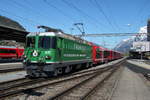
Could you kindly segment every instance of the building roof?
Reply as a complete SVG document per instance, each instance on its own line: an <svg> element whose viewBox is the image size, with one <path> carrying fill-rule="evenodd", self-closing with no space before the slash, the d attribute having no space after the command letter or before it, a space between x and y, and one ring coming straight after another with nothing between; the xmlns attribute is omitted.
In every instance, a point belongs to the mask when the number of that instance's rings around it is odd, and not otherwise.
<svg viewBox="0 0 150 100"><path fill-rule="evenodd" d="M28 33L19 23L6 17L2 16L0 16L0 40L14 40L18 42L25 42L25 38Z"/></svg>
<svg viewBox="0 0 150 100"><path fill-rule="evenodd" d="M28 32L16 29L5 26L0 26L0 40L14 40L18 42L25 42L25 38L28 33Z"/></svg>

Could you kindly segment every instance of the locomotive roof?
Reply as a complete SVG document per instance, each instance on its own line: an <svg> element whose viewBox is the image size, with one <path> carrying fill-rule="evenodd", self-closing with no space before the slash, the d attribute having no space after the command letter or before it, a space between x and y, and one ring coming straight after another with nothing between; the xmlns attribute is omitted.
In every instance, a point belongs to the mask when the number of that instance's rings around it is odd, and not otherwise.
<svg viewBox="0 0 150 100"><path fill-rule="evenodd" d="M80 38L81 37L78 37L68 34L61 32L32 32L28 34L27 37L30 36L37 36L35 35L42 36L56 36L66 38L71 40L78 41L78 42L88 44L89 42Z"/></svg>

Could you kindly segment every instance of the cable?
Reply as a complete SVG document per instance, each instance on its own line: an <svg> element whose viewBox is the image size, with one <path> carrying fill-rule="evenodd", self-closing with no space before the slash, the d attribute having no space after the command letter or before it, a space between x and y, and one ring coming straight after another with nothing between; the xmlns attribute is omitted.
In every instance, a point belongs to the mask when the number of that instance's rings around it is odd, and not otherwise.
<svg viewBox="0 0 150 100"><path fill-rule="evenodd" d="M113 16L111 11L109 10L111 9L108 3L105 3L106 8L105 9L107 8L108 13L112 16L111 17L112 21L111 19L112 23L112 25L113 23L115 27L116 26L119 32L121 29L120 27L116 21L114 16ZM90 1L92 0L88 0ZM102 3L101 4L102 6Z"/></svg>
<svg viewBox="0 0 150 100"><path fill-rule="evenodd" d="M0 9L0 11L2 11L3 12L14 16L26 21L32 24L33 26L34 24L32 23L38 24L36 25L41 24L30 19L22 17L23 16L19 16L15 14L2 9Z"/></svg>
<svg viewBox="0 0 150 100"><path fill-rule="evenodd" d="M20 7L21 8L22 8L27 11L27 14L28 12L35 13L36 13L37 16L38 14L38 17L41 16L39 17L43 16L48 17L50 16L45 16L45 15L40 13L40 12L34 10L33 11L31 6L27 6L18 2L14 1L15 0L11 0L11 2ZM29 10L27 10L27 9L28 9ZM35 15L36 14L34 14L34 15Z"/></svg>
<svg viewBox="0 0 150 100"><path fill-rule="evenodd" d="M50 14L49 13L45 14L42 14L40 10L37 10L36 13L41 16L44 16L48 18L50 17L46 14ZM23 0L29 5L32 5L30 4L32 3L27 0ZM29 9L32 9L32 6L27 6L31 8ZM35 12L35 11L36 10L32 11ZM43 8L42 11L43 13ZM41 8L40 6L39 8Z"/></svg>
<svg viewBox="0 0 150 100"><path fill-rule="evenodd" d="M146 0L142 3L144 4L140 4L142 5L138 11L137 10L137 15L134 17L137 17L138 15L139 19L139 23L137 23L138 21L132 23L138 27L140 27L140 24L142 24L143 20L142 20L144 16L143 15L145 14L142 14L144 10L148 4L149 0ZM133 30L134 32L134 27Z"/></svg>
<svg viewBox="0 0 150 100"><path fill-rule="evenodd" d="M3 9L0 10L6 13L14 16L27 21L33 25L35 25L31 23L40 24L39 22L32 20L28 18L22 17L12 13L13 12L9 12ZM13 0L10 1L21 8L29 8ZM24 9L28 12L27 13L30 11L32 10L30 10ZM32 11L32 13L33 13L33 12Z"/></svg>
<svg viewBox="0 0 150 100"><path fill-rule="evenodd" d="M45 15L47 15L47 14L43 14L40 12L39 11L32 10L32 6L26 6L27 5L21 4L22 3L16 2L16 1L12 0L12 2L18 6L25 9L27 12L28 13L28 11L32 12L32 13L36 13L36 15L37 15L41 17L41 16L44 16L46 17L49 18L49 16L45 16ZM30 5L28 1L24 0L29 5ZM61 25L66 26L64 24ZM41 24L39 24L40 26ZM26 9L26 8L28 8ZM28 9L28 10L27 10ZM34 14L35 15L35 14Z"/></svg>
<svg viewBox="0 0 150 100"><path fill-rule="evenodd" d="M59 12L70 20L73 21L71 20L75 20L73 18L69 16L62 10L53 5L46 0L43 0L45 4L46 4L50 7L52 7L58 11Z"/></svg>
<svg viewBox="0 0 150 100"><path fill-rule="evenodd" d="M70 2L66 1L67 0L62 0L62 2L63 2L70 7L74 9L82 15L82 16L87 17L93 22L91 23L95 25L95 22L100 24L101 26L101 24L105 25L98 20L89 15L80 9Z"/></svg>
<svg viewBox="0 0 150 100"><path fill-rule="evenodd" d="M101 5L96 1L98 0L94 0L95 3L99 12L102 13L106 20L107 20L108 24L110 24L111 25L114 30L115 28L112 23L109 19L108 17L103 10Z"/></svg>

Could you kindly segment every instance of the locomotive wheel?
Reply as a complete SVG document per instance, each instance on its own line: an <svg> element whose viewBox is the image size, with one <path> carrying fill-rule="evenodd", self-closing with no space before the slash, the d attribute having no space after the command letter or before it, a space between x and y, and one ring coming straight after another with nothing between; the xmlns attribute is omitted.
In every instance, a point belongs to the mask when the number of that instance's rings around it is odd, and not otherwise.
<svg viewBox="0 0 150 100"><path fill-rule="evenodd" d="M57 76L62 74L63 73L63 69L61 68L57 68L59 69L55 69L54 72L54 76Z"/></svg>

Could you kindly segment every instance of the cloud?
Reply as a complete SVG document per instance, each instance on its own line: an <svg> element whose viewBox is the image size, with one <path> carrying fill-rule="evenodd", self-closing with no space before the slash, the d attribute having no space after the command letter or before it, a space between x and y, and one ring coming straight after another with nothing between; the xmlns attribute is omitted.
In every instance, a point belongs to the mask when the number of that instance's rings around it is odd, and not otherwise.
<svg viewBox="0 0 150 100"><path fill-rule="evenodd" d="M127 26L131 26L131 24L127 24Z"/></svg>
<svg viewBox="0 0 150 100"><path fill-rule="evenodd" d="M126 38L128 39L123 39L124 43L125 42L131 39L132 38Z"/></svg>

